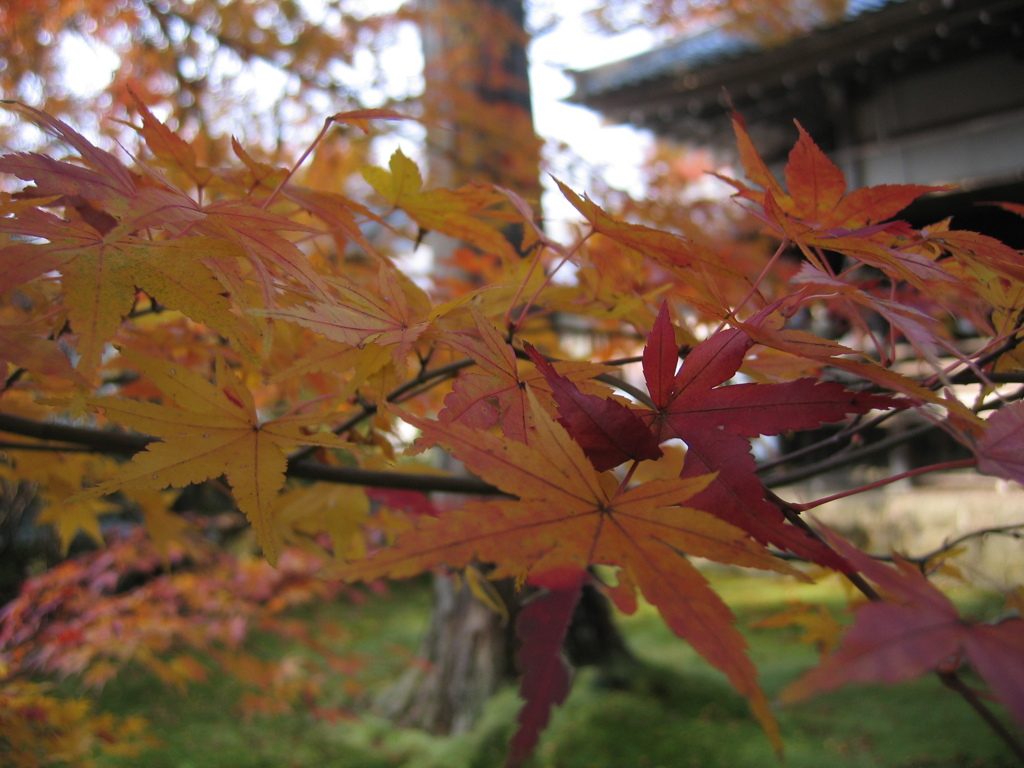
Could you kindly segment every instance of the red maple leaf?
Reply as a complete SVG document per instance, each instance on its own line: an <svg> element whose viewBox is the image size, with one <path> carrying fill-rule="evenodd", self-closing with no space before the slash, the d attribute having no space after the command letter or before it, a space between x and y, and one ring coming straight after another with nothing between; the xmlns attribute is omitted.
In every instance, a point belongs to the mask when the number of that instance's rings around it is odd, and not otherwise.
<svg viewBox="0 0 1024 768"><path fill-rule="evenodd" d="M609 470L629 460L658 459L662 454L657 439L638 416L627 406L617 401L582 392L570 379L557 373L553 366L531 346L527 344L525 350L550 385L561 416L560 422L581 447L596 469L600 471Z"/></svg>
<svg viewBox="0 0 1024 768"><path fill-rule="evenodd" d="M978 459L977 469L981 473L1012 480L1024 484L1024 402L1018 401L1007 405L993 413L986 422L986 430L975 446Z"/></svg>
<svg viewBox="0 0 1024 768"><path fill-rule="evenodd" d="M516 768L532 753L541 733L549 721L552 708L564 702L570 690L571 674L562 655L563 643L586 576L584 571L549 574L542 585L546 590L527 604L517 617L517 634L522 642L515 657L522 674L520 687L521 695L526 703L518 715L519 728L510 741L509 752L505 768Z"/></svg>
<svg viewBox="0 0 1024 768"><path fill-rule="evenodd" d="M663 305L643 353L643 370L655 409L636 410L661 441L679 438L688 446L681 477L688 478L717 472L717 476L693 503L746 531L761 543L771 543L828 566L843 568L841 560L805 532L786 523L780 507L766 500L764 488L758 477L748 438L816 428L821 424L843 419L847 415L895 405L891 398L848 391L838 383L804 379L778 384L738 384L720 386L735 376L753 342L745 332L736 329L721 331L694 347L677 371L678 353L667 305Z"/></svg>
<svg viewBox="0 0 1024 768"><path fill-rule="evenodd" d="M914 564L897 558L895 568L881 563L855 548L836 533L823 528L824 535L837 552L882 590L888 601L867 603L858 608L854 622L846 632L838 649L784 691L783 700L793 702L855 682L878 682L894 684L934 671L953 671L964 658L984 680L1020 726L1024 728L1024 619L1017 617L1006 619L996 624L975 624L962 618L951 601L930 583Z"/></svg>

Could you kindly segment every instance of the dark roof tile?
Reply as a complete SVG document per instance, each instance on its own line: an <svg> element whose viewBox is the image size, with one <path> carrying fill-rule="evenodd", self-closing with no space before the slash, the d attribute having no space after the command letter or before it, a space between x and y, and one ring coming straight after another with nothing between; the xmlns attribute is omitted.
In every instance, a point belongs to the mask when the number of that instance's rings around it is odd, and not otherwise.
<svg viewBox="0 0 1024 768"><path fill-rule="evenodd" d="M586 70L571 72L576 82L576 91L570 100L581 102L590 97L628 87L669 75L700 69L763 50L763 46L748 36L721 29L711 29L676 40L652 50L626 59ZM841 24L892 5L903 4L908 0L850 0Z"/></svg>

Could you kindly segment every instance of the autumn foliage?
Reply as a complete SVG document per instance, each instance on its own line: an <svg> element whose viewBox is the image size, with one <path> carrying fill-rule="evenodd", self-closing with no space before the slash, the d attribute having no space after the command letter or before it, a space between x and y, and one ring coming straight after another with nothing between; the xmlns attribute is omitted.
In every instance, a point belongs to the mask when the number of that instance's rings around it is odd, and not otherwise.
<svg viewBox="0 0 1024 768"><path fill-rule="evenodd" d="M66 546L80 530L102 540L102 515L134 504L153 543L151 562L171 562L187 540L164 490L221 481L251 525L264 557L287 575L300 551L328 581L301 580L304 599L332 594L349 582L399 578L486 563L490 578L511 577L532 598L518 616L524 706L507 765L522 764L570 683L560 649L581 588L595 584L628 614L642 597L742 694L778 751L784 741L732 613L690 558L806 576L801 561L841 572L871 598L833 652L784 694L793 700L855 681L894 681L933 671L952 681L961 661L976 670L1019 728L1024 725L1024 635L1019 617L993 625L969 625L914 564L881 565L831 532L820 532L798 513L811 508L776 496L750 448L754 438L810 431L831 422L848 441L910 410L959 442L974 457L956 464L1021 481L1021 401L998 384L1019 379L1024 264L1019 253L984 235L951 229L947 221L920 230L894 218L927 187L897 186L848 190L842 173L802 130L781 182L773 178L737 118L735 124L746 181L729 182L778 247L762 256L623 220L562 184L561 191L585 222L574 242L556 242L538 226L528 201L489 184L427 190L415 162L396 151L386 168L365 168L365 197L303 185L304 167L281 168L256 160L236 141L234 163L207 168L190 145L137 102L139 145L132 163L96 147L59 119L18 103L6 107L65 143L69 157L17 152L0 158L0 171L26 184L1 198L0 356L6 369L0 428L54 457L8 445L7 473L36 482ZM105 680L122 662L97 635L78 658L51 651L71 623L51 624L45 579L6 609L0 643L9 687L33 669ZM464 242L462 272L428 283L405 274L392 258L426 230ZM188 613L171 579L139 607L107 602L109 611L135 610L141 638L150 622L173 631ZM141 640L149 664L172 684L203 673L165 640ZM207 650L233 646L241 630L225 618L184 639ZM446 477L417 454L440 448L461 461L473 477ZM331 117L327 125L362 131L396 113L368 110ZM587 331L593 352L580 360L563 344L567 317ZM421 497L393 489L473 493L469 501L438 510ZM810 315L828 316L847 330L843 340L811 328ZM28 717L5 687L3 716ZM78 632L105 632L103 614L94 612ZM261 605L250 596L228 591L230 604ZM513 246L506 235L511 224L527 234ZM82 446L122 461L73 453ZM72 611L76 603L57 600L52 611Z"/></svg>

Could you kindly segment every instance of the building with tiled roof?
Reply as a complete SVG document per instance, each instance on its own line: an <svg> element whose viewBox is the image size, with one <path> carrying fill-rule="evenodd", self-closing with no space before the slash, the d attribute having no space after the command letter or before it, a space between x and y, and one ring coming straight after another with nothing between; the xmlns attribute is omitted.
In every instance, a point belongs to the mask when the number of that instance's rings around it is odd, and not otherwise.
<svg viewBox="0 0 1024 768"><path fill-rule="evenodd" d="M956 183L963 191L917 204L912 216L924 222L956 212L956 226L986 231L1024 248L1023 223L999 210L972 205L978 201L1000 200L1024 203L1024 0L851 0L843 19L773 47L735 33L712 28L631 58L573 74L576 89L570 101L595 109L613 121L632 124L690 144L728 148L734 140L728 118L733 106L741 113L758 148L769 162L781 163L797 136L792 120L798 120L845 171L852 187L889 183Z"/></svg>

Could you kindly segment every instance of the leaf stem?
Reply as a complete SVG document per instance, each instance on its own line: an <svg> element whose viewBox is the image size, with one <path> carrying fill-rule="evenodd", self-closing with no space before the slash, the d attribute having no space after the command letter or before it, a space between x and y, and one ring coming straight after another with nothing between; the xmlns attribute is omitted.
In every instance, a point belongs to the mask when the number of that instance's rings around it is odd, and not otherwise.
<svg viewBox="0 0 1024 768"><path fill-rule="evenodd" d="M589 232L577 241L572 248L565 252L561 260L544 279L527 301L516 322L515 328L509 328L513 333L519 331L523 320L528 316L529 309L536 301L539 295L565 263L569 262L572 257L596 231L592 227ZM506 314L506 324L510 324L510 314L515 302L519 297L526 284L526 279L517 293ZM539 263L541 251L538 251L537 263ZM533 269L532 266L527 278L532 275Z"/></svg>
<svg viewBox="0 0 1024 768"><path fill-rule="evenodd" d="M615 494L616 497L626 489L634 474L639 464L639 460L634 459L622 480Z"/></svg>
<svg viewBox="0 0 1024 768"><path fill-rule="evenodd" d="M761 272L752 284L750 289L747 294L735 307L730 314L733 318L742 308L759 290L760 285L774 266L783 253L788 247L790 243L788 237L784 237L779 246L764 267ZM720 333L727 323L727 319L723 319L712 335Z"/></svg>
<svg viewBox="0 0 1024 768"><path fill-rule="evenodd" d="M806 503L791 503L792 508L798 512L804 512L834 501L887 485L903 479L934 472L973 467L977 464L976 458L971 458L930 465L913 469L861 486Z"/></svg>
<svg viewBox="0 0 1024 768"><path fill-rule="evenodd" d="M307 149L302 154L259 207L265 211L269 205L291 178L325 136L330 127L334 121L332 117L325 119L323 127Z"/></svg>

